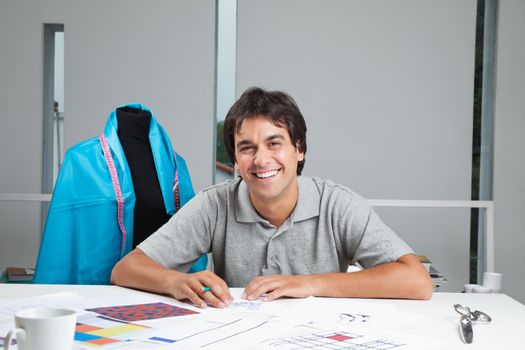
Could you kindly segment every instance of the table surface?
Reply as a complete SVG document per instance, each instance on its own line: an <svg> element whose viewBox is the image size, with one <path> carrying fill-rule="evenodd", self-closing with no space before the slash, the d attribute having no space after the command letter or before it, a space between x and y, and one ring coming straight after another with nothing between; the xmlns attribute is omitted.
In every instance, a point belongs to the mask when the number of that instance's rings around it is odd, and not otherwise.
<svg viewBox="0 0 525 350"><path fill-rule="evenodd" d="M505 349L510 348L525 349L525 305L504 294L439 293L434 293L432 300L424 301L385 299L359 299L365 301L380 304L395 305L399 311L407 312L427 316L423 318L419 318L416 322L402 324L397 331L408 334L424 336L438 340L446 345L446 349ZM166 296L156 295L135 290L116 286L66 285L38 285L16 284L0 284L0 299L21 298L68 291L74 291L84 297L124 297L146 295L150 297L154 296L159 301L173 301L173 299ZM489 325L474 324L474 344L465 344L460 341L458 328L459 316L453 309L453 304L462 304L468 306L473 310L480 310L490 315L493 320Z"/></svg>

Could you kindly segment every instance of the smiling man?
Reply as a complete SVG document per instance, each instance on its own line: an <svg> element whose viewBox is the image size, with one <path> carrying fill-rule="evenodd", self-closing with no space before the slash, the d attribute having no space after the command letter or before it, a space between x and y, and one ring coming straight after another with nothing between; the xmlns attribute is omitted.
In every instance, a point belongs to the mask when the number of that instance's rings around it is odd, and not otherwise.
<svg viewBox="0 0 525 350"><path fill-rule="evenodd" d="M240 174L239 178L204 190L182 208L163 226L118 263L113 270L111 280L116 284L171 295L178 299L188 299L198 306L226 307L232 300L228 287L245 287L243 297L251 301L262 296L268 301L284 296L291 297L323 296L334 297L395 298L428 299L433 294L430 277L411 250L378 216L363 198L345 187L326 180L301 176L306 154L306 127L304 119L294 100L283 92L249 88L231 108L225 120L224 140L229 157L235 164ZM201 255L212 251L215 272L205 271L189 274L184 273ZM365 268L358 272L346 273L348 265L358 263Z"/></svg>
<svg viewBox="0 0 525 350"><path fill-rule="evenodd" d="M255 116L242 121L236 126L237 132L234 136L235 150L235 162L241 178L244 180L249 191L251 203L262 218L266 218L273 226L278 227L289 217L297 203L298 195L297 173L298 163L304 160L304 150L292 144L287 129L277 125L272 120L264 116Z"/></svg>

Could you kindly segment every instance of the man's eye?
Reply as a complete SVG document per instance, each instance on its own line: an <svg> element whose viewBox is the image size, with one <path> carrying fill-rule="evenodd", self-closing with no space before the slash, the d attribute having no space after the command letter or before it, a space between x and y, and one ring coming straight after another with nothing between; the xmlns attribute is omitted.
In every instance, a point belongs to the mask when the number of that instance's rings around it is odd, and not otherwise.
<svg viewBox="0 0 525 350"><path fill-rule="evenodd" d="M277 141L273 141L270 143L270 147L277 147L281 145L281 143Z"/></svg>
<svg viewBox="0 0 525 350"><path fill-rule="evenodd" d="M244 153L248 153L252 151L253 149L253 147L242 147L244 148L240 148L239 152Z"/></svg>

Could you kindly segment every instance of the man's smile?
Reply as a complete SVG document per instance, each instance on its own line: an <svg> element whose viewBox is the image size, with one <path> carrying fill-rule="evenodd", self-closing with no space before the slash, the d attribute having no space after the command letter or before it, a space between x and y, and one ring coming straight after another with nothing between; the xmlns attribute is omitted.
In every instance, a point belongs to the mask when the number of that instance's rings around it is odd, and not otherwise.
<svg viewBox="0 0 525 350"><path fill-rule="evenodd" d="M264 179L274 177L278 173L280 169L276 169L272 170L263 171L255 172L251 173L256 177L260 179Z"/></svg>

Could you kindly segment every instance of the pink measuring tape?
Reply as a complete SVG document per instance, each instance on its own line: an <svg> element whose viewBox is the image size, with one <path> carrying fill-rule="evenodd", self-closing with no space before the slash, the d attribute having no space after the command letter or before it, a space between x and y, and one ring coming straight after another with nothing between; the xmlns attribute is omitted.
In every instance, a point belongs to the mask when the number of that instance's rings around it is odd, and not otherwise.
<svg viewBox="0 0 525 350"><path fill-rule="evenodd" d="M105 159L109 169L112 181L113 186L117 201L118 209L117 215L118 223L122 233L122 239L120 257L121 258L123 257L124 253L127 234L123 221L123 217L124 201L119 181L117 172L109 147L107 140L103 133L99 138L101 144Z"/></svg>
<svg viewBox="0 0 525 350"><path fill-rule="evenodd" d="M174 200L175 208L175 212L177 212L180 208L180 193L178 183L179 185L178 168L176 166L174 179L173 186ZM175 163L176 165L176 156L174 152Z"/></svg>
<svg viewBox="0 0 525 350"><path fill-rule="evenodd" d="M106 137L103 133L99 137L106 163L109 169L114 190L116 196L118 209L117 216L119 227L122 233L122 238L120 258L124 256L126 237L127 239L127 233L123 221L124 201L119 181L117 172ZM173 189L175 208L175 212L180 209L180 198L179 181L178 170L176 166L173 184ZM174 152L175 167L176 165L176 156Z"/></svg>

